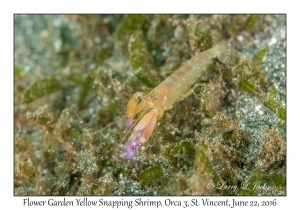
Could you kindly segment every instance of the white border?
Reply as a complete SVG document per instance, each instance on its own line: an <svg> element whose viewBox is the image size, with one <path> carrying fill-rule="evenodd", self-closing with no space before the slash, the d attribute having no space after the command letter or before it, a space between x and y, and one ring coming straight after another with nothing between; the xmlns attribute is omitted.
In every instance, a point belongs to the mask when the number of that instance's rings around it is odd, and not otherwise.
<svg viewBox="0 0 300 210"><path fill-rule="evenodd" d="M287 13L287 88L288 92L287 111L287 158L288 162L287 179L287 197L276 197L278 204L276 208L293 207L299 206L298 202L299 182L297 178L300 172L299 167L299 144L300 140L297 132L299 125L298 120L300 107L300 103L298 99L299 93L299 74L300 70L299 55L299 13L297 4L293 4L294 1L256 0L248 1L243 1L239 0L229 1L220 0L216 1L192 1L188 0L182 1L160 1L162 0L142 1L138 0L132 1L94 1L82 1L80 5L73 1L60 1L56 0L48 1L26 0L1 2L1 34L0 38L1 46L0 84L1 96L1 107L0 111L1 121L1 144L0 148L1 182L0 206L4 209L18 209L23 208L22 202L25 197L13 197L13 14L16 13ZM238 200L270 200L274 197L233 197ZM193 197L170 197L174 199L189 200ZM208 197L209 199L222 200L227 197ZM47 200L48 197L33 197L38 200ZM155 197L155 199L164 201L167 197ZM108 199L122 199L121 197L105 197ZM50 209L52 207L45 207L42 209ZM78 209L81 207L72 207L72 209ZM129 196L123 199L131 199ZM174 207L168 207L166 209L176 208ZM200 199L204 197L196 197Z"/></svg>

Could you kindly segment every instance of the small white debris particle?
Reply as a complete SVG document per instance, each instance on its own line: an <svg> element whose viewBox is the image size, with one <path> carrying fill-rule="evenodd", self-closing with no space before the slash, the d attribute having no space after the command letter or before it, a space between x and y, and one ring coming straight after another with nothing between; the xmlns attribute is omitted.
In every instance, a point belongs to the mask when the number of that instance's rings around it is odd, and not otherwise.
<svg viewBox="0 0 300 210"><path fill-rule="evenodd" d="M244 38L243 35L237 35L236 38L239 42L243 42Z"/></svg>

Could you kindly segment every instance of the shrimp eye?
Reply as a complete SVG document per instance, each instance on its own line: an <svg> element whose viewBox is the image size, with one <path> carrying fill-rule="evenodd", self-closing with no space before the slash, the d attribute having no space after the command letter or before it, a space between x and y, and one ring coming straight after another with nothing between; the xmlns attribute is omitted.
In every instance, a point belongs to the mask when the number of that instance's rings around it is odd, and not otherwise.
<svg viewBox="0 0 300 210"><path fill-rule="evenodd" d="M138 105L142 100L142 97L139 93L137 100Z"/></svg>

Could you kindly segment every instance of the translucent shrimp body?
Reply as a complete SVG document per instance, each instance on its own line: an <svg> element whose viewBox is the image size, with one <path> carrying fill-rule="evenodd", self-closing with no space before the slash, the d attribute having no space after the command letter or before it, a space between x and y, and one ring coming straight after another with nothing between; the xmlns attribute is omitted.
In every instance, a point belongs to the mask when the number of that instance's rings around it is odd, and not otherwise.
<svg viewBox="0 0 300 210"><path fill-rule="evenodd" d="M213 58L218 58L221 62L226 64L234 62L235 54L233 50L225 45L219 44L203 52L198 54L193 57L156 87L149 93L138 103L138 100L141 94L139 92L135 93L128 103L127 110L127 129L132 131L129 139L123 147L121 151L121 157L125 160L130 160L135 156L137 149L143 145L149 138L154 128L157 119L161 117L166 110L172 109L174 103L183 100L191 89L191 87L206 70L211 63ZM140 112L144 114L137 123L134 128L132 128L134 116Z"/></svg>

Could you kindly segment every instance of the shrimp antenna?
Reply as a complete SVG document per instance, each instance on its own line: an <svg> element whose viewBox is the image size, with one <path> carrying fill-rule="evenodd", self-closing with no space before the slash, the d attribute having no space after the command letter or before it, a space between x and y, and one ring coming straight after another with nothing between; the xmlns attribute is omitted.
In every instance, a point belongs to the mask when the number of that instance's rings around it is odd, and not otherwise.
<svg viewBox="0 0 300 210"><path fill-rule="evenodd" d="M105 129L109 127L114 124L120 120L124 119L125 117L125 116L121 118L120 118L117 120L116 120L113 122L109 124L101 129L100 130L99 132L101 132Z"/></svg>

